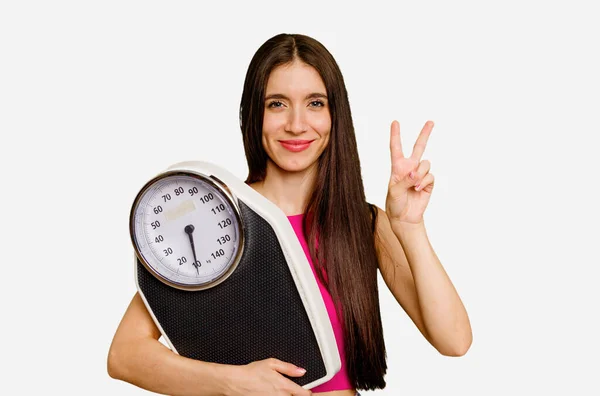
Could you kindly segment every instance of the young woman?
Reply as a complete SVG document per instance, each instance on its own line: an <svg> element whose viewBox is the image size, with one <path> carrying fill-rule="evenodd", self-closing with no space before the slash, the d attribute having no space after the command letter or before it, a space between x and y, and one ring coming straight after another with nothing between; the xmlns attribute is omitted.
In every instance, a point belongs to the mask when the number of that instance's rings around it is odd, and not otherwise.
<svg viewBox="0 0 600 396"><path fill-rule="evenodd" d="M242 366L222 365L199 361L176 355L158 341L160 334L137 292L117 329L109 354L108 369L110 376L159 393L191 395L301 395L354 396L358 389L385 388L386 357L378 299L377 276L378 269L393 295L423 335L440 353L450 356L462 356L470 346L472 337L469 320L462 302L428 241L422 216L432 193L434 181L429 161L421 160L433 123L427 122L421 132L410 157L404 157L400 139L399 125L395 120L391 126L390 146L392 165L385 210L366 202L349 102L341 71L329 51L318 41L303 35L280 34L266 41L252 58L245 80L240 109L240 123L249 170L246 183L275 204L286 214L302 245L316 277L331 320L343 367L331 380L308 391L281 375L300 376L304 374L302 368L272 358Z"/></svg>

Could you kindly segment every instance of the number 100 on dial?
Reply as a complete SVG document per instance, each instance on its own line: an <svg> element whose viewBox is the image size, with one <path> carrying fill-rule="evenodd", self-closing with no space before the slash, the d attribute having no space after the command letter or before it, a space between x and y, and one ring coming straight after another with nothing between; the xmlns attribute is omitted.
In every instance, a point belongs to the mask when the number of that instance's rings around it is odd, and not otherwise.
<svg viewBox="0 0 600 396"><path fill-rule="evenodd" d="M141 263L156 277L163 282L175 288L186 290L200 290L215 286L225 280L235 269L241 256L243 245L243 230L240 213L228 189L217 180L211 177L190 172L177 171L164 173L149 181L138 194L131 209L130 222L130 233L136 254Z"/></svg>

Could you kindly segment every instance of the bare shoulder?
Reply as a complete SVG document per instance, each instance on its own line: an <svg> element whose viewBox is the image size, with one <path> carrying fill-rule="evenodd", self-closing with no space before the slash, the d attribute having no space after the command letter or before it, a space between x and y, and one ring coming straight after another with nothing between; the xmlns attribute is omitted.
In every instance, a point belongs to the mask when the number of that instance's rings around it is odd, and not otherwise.
<svg viewBox="0 0 600 396"><path fill-rule="evenodd" d="M150 337L155 339L159 339L161 335L159 330L147 309L138 291L136 292L131 301L118 327L115 335L115 339L128 339L142 337Z"/></svg>
<svg viewBox="0 0 600 396"><path fill-rule="evenodd" d="M392 277L398 276L412 279L412 275L409 264L402 246L394 232L386 212L381 208L376 205L371 204L377 211L374 233L375 245L378 257L379 264L379 268L386 282L393 283ZM400 273L395 272L400 269Z"/></svg>
<svg viewBox="0 0 600 396"><path fill-rule="evenodd" d="M379 270L386 285L397 301L415 324L422 334L429 340L425 327L419 304L413 275L407 258L401 243L393 230L387 214L383 209L377 207L377 218L375 234L375 242L378 259Z"/></svg>
<svg viewBox="0 0 600 396"><path fill-rule="evenodd" d="M376 220L374 229L375 235L375 242L377 251L381 253L385 251L390 254L390 249L401 249L401 246L396 245L397 239L393 231L388 217L385 211L377 205L370 204L372 209L376 210Z"/></svg>

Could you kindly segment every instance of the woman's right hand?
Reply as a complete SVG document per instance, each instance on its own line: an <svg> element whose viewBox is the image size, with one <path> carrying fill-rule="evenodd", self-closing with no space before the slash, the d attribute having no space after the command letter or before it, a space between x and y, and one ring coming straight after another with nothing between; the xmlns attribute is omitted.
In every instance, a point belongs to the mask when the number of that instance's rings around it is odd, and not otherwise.
<svg viewBox="0 0 600 396"><path fill-rule="evenodd" d="M228 395L235 396L256 396L260 395L287 396L305 396L312 395L311 391L303 388L291 380L283 376L283 374L293 377L300 377L305 374L304 370L290 363L287 363L274 358L264 359L240 366L234 366L234 371L230 382Z"/></svg>

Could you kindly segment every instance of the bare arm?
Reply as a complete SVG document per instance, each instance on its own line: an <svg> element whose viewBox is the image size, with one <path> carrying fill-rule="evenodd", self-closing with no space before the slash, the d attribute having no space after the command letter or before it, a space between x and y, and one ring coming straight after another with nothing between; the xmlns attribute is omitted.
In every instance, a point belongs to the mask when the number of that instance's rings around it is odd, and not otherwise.
<svg viewBox="0 0 600 396"><path fill-rule="evenodd" d="M208 396L225 395L288 395L307 396L313 393L309 390L304 389L283 375L298 377L304 375L304 371L292 364L272 358L254 362L243 366L218 364L191 359L177 355L158 341L161 335L145 306L140 295L136 292L117 330L110 348L107 365L109 375L113 378L125 381L155 393L175 395L204 395Z"/></svg>
<svg viewBox="0 0 600 396"><path fill-rule="evenodd" d="M154 323L143 302L140 295L136 292L117 330L111 345L108 358L108 373L113 378L125 381L150 391L163 394L178 395L226 395L226 379L230 373L232 366L209 363L187 358L176 354L159 342L160 332Z"/></svg>
<svg viewBox="0 0 600 396"><path fill-rule="evenodd" d="M462 356L469 350L472 340L472 333L469 318L460 298L428 240L424 226L404 226L390 223L385 211L378 207L378 250L380 271L386 284L396 299L428 341L442 354L448 356Z"/></svg>

